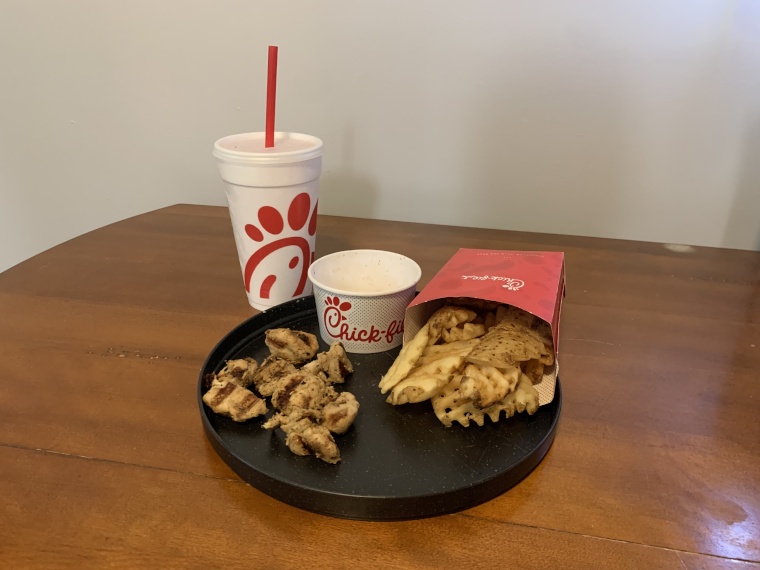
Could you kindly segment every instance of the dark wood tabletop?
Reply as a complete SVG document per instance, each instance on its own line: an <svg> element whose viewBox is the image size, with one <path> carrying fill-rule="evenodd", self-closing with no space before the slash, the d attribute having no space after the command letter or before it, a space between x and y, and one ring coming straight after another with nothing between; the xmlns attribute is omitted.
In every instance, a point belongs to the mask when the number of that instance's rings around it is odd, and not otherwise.
<svg viewBox="0 0 760 570"><path fill-rule="evenodd" d="M684 568L691 569L760 567L760 253L725 249L669 247L662 244L320 216L316 256L352 248L388 249L413 257L423 269L423 286L459 247L562 251L566 254L567 288L560 337L563 408L555 441L542 462L524 480L496 499L454 514L401 522L350 521L307 512L280 502L243 482L216 454L204 435L196 399L198 372L208 353L227 332L256 313L247 303L226 208L179 205L124 220L59 245L0 274L0 567L5 568L355 568Z"/></svg>

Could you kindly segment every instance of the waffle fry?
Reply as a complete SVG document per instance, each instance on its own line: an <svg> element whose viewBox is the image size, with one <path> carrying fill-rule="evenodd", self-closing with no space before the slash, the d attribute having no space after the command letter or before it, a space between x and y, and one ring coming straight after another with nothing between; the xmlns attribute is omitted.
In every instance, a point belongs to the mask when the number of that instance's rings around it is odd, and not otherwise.
<svg viewBox="0 0 760 570"><path fill-rule="evenodd" d="M477 338L464 341L456 341L444 344L428 346L424 349L422 356L418 361L416 365L421 365L433 360L450 355L462 355L466 356L478 342Z"/></svg>
<svg viewBox="0 0 760 570"><path fill-rule="evenodd" d="M398 356L389 370L382 378L379 385L383 394L387 393L397 384L407 376L421 356L430 339L430 326L429 323L422 327L411 341L403 347Z"/></svg>
<svg viewBox="0 0 760 570"><path fill-rule="evenodd" d="M468 323L475 319L477 315L474 311L456 306L446 305L434 313L430 318L428 322L430 329L430 337L428 341L428 345L435 344L444 332L456 327L461 324Z"/></svg>
<svg viewBox="0 0 760 570"><path fill-rule="evenodd" d="M439 420L445 427L451 427L455 421L465 427L469 427L471 421L480 426L484 425L485 417L489 417L492 422L498 422L503 413L503 418L509 418L517 413L526 412L531 415L537 411L539 396L531 381L525 374L521 374L516 390L508 395L501 401L483 409L476 408L472 401L461 395L461 376L456 377L438 394L432 400L433 408Z"/></svg>
<svg viewBox="0 0 760 570"><path fill-rule="evenodd" d="M473 299L457 298L437 310L412 340L403 348L386 375L381 380L379 386L383 394L389 393L386 400L391 405L411 404L431 400L436 417L448 428L456 422L467 428L471 423L482 426L487 416L493 422L524 412L532 415L538 408L538 393L532 385L541 381L546 367L555 362L550 325L530 314L515 307Z"/></svg>
<svg viewBox="0 0 760 570"><path fill-rule="evenodd" d="M449 343L460 341L464 341L477 338L483 336L486 332L485 324L478 324L469 322L462 325L443 330L441 335L444 342Z"/></svg>
<svg viewBox="0 0 760 570"><path fill-rule="evenodd" d="M447 374L439 374L437 375L418 376L404 379L396 385L390 393L386 401L391 404L398 405L409 403L418 403L429 399L436 395L449 381L451 377Z"/></svg>
<svg viewBox="0 0 760 570"><path fill-rule="evenodd" d="M523 370L527 376L531 379L534 384L540 382L542 378L544 373L545 365L541 360L529 360L524 363Z"/></svg>
<svg viewBox="0 0 760 570"><path fill-rule="evenodd" d="M504 371L488 366L481 367L470 364L465 367L460 389L462 396L470 400L476 408L483 409L493 405L502 400L516 388L521 372L516 366Z"/></svg>

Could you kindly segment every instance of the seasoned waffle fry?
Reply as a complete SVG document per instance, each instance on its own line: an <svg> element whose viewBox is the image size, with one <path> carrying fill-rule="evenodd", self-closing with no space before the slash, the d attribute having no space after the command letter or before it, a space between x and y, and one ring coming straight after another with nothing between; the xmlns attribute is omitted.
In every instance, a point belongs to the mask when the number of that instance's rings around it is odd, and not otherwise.
<svg viewBox="0 0 760 570"><path fill-rule="evenodd" d="M465 367L460 389L462 396L472 401L474 408L483 409L493 405L504 398L516 388L521 373L519 367L514 367L504 372L492 367L484 366L477 366L470 364Z"/></svg>
<svg viewBox="0 0 760 570"><path fill-rule="evenodd" d="M538 410L538 394L528 377L522 374L515 391L509 394L502 400L484 409L477 409L471 401L461 395L461 376L457 376L432 399L433 408L439 420L445 427L451 427L455 421L465 427L469 427L471 421L480 426L484 425L485 417L489 417L492 422L497 422L503 412L505 419L510 417L519 412L527 412L530 416Z"/></svg>
<svg viewBox="0 0 760 570"><path fill-rule="evenodd" d="M541 354L538 359L544 364L549 366L554 363L553 346L552 334L550 325L544 321L530 314L515 307L501 308L497 309L496 318L496 327L499 328L518 331L521 336L527 336L533 339L535 345ZM539 347L536 343L541 343L544 347Z"/></svg>
<svg viewBox="0 0 760 570"><path fill-rule="evenodd" d="M515 362L521 362L532 359L537 359L541 357L544 349L543 343L520 331L510 328L502 328L501 325L497 325L489 331L473 349L467 357L467 361L474 364L504 368L512 367Z"/></svg>
<svg viewBox="0 0 760 570"><path fill-rule="evenodd" d="M460 307L446 305L435 312L428 321L430 328L430 337L428 341L429 345L435 344L440 338L443 331L455 327L460 324L472 322L477 315L474 311Z"/></svg>
<svg viewBox="0 0 760 570"><path fill-rule="evenodd" d="M518 308L491 302L459 298L452 300L457 305L445 305L436 311L411 342L406 345L379 384L383 394L390 392L385 401L393 405L421 402L430 398L437 417L447 427L456 422L466 427L472 422L482 427L487 416L494 422L522 411L532 415L538 408L538 393L532 385L541 381L546 367L554 364L554 352L550 326L540 319Z"/></svg>
<svg viewBox="0 0 760 570"><path fill-rule="evenodd" d="M554 355L552 351L550 351L546 354L542 355L539 359L540 362L546 366L550 366L554 364Z"/></svg>
<svg viewBox="0 0 760 570"><path fill-rule="evenodd" d="M416 368L422 367L432 363L445 357L455 356L464 358L471 351L471 347L457 348L459 349L448 350L444 352L440 352L429 354L423 353L423 356L418 360ZM452 345L435 345L427 348L439 348L437 347L445 348Z"/></svg>
<svg viewBox="0 0 760 570"><path fill-rule="evenodd" d="M465 354L457 355L441 355L421 366L417 366L411 370L408 376L395 385L386 401L394 405L399 405L407 403L417 403L429 399L439 391L449 380L454 372L460 369L464 362Z"/></svg>
<svg viewBox="0 0 760 570"><path fill-rule="evenodd" d="M462 325L443 330L441 336L445 343L451 343L456 341L460 341L474 339L483 336L486 331L485 324L465 323Z"/></svg>
<svg viewBox="0 0 760 570"><path fill-rule="evenodd" d="M468 340L456 341L444 344L428 346L423 351L423 357L440 357L446 355L462 352L467 353L480 341L477 339L470 339Z"/></svg>
<svg viewBox="0 0 760 570"><path fill-rule="evenodd" d="M493 312L488 312L484 317L484 325L487 332L496 325L497 321L496 318L496 314Z"/></svg>
<svg viewBox="0 0 760 570"><path fill-rule="evenodd" d="M430 337L430 325L428 324L421 328L412 340L403 347L398 356L389 370L381 380L379 386L383 394L387 393L411 371L427 345Z"/></svg>
<svg viewBox="0 0 760 570"><path fill-rule="evenodd" d="M463 365L465 360L465 355L444 355L422 366L416 367L410 371L407 378L412 378L421 376L438 375L444 374L451 375Z"/></svg>
<svg viewBox="0 0 760 570"><path fill-rule="evenodd" d="M522 367L523 371L532 381L535 384L541 381L543 376L545 367L544 363L539 360L529 360L524 362Z"/></svg>
<svg viewBox="0 0 760 570"><path fill-rule="evenodd" d="M408 403L418 403L430 399L435 395L449 382L450 374L439 374L435 375L409 377L397 384L390 393L386 401L391 404L396 405L400 405Z"/></svg>

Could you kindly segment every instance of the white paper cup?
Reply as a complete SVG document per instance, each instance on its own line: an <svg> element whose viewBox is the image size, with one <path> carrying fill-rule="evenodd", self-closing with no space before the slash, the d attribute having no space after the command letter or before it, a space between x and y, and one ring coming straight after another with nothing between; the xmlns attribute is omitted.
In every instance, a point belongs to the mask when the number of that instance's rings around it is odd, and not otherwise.
<svg viewBox="0 0 760 570"><path fill-rule="evenodd" d="M318 197L318 187L322 161L322 141L314 136L295 133L275 133L275 145L271 148L264 148L264 132L234 134L215 141L213 154L218 160L219 173L226 184L226 193L232 226L248 301L256 309L263 310L290 300L311 294L311 285L307 277L308 267L314 258Z"/></svg>
<svg viewBox="0 0 760 570"><path fill-rule="evenodd" d="M402 343L405 309L414 297L421 274L421 270L417 263L405 256L391 252L375 250L349 250L328 255L317 260L311 266L307 275L313 284L321 338L328 344L340 341L348 353L378 353L397 347Z"/></svg>

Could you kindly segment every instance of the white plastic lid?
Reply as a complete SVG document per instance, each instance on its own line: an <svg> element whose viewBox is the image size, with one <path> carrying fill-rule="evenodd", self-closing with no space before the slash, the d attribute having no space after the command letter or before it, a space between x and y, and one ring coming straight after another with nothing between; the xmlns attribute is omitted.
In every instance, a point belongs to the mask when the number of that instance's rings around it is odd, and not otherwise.
<svg viewBox="0 0 760 570"><path fill-rule="evenodd" d="M217 140L214 145L213 155L217 158L228 162L264 164L279 164L305 161L322 156L322 139L309 135L297 133L275 132L274 147L265 148L265 132L253 132L230 135Z"/></svg>

